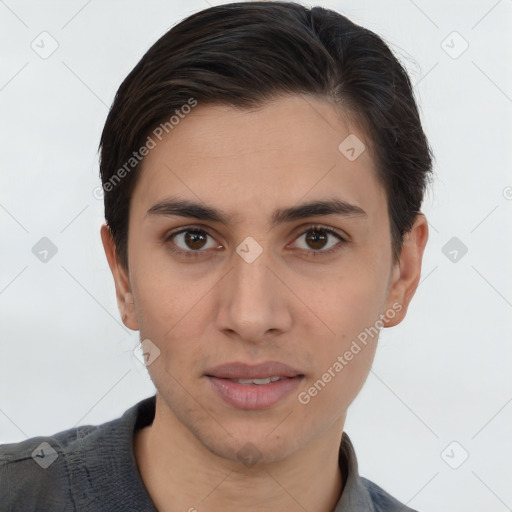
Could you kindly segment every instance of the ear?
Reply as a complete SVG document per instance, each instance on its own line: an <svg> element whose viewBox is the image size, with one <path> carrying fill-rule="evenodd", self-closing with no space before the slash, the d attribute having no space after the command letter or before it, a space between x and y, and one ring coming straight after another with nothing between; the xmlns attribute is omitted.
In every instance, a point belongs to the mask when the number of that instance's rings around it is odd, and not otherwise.
<svg viewBox="0 0 512 512"><path fill-rule="evenodd" d="M108 262L110 268L114 279L118 306L123 322L129 329L138 330L138 321L135 313L134 298L132 293L130 281L128 272L119 261L116 251L115 245L110 230L107 225L103 224L100 231L103 245Z"/></svg>
<svg viewBox="0 0 512 512"><path fill-rule="evenodd" d="M416 216L413 226L409 232L404 235L404 240L400 258L393 268L386 304L386 311L394 310L396 314L391 318L385 317L383 320L384 327L391 327L397 325L405 318L409 304L417 289L421 275L421 268L424 251L428 238L428 224L424 214L420 213Z"/></svg>

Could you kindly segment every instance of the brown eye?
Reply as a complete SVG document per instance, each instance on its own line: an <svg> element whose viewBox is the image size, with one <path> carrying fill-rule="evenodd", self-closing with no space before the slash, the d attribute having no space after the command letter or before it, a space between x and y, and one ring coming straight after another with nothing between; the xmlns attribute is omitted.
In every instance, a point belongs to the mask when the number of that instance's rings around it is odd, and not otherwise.
<svg viewBox="0 0 512 512"><path fill-rule="evenodd" d="M295 246L302 250L308 251L311 255L318 255L327 254L341 248L341 247L346 241L338 232L330 228L319 226L314 226L305 231L296 239Z"/></svg>
<svg viewBox="0 0 512 512"><path fill-rule="evenodd" d="M202 248L206 244L207 238L204 233L200 232L193 232L189 231L185 233L184 240L185 244L191 249L197 250Z"/></svg>
<svg viewBox="0 0 512 512"><path fill-rule="evenodd" d="M197 229L184 229L169 236L167 240L173 243L178 248L177 252L192 254L190 253L201 253L206 252L207 249L213 249L221 247L216 242L206 231Z"/></svg>
<svg viewBox="0 0 512 512"><path fill-rule="evenodd" d="M324 247L328 241L328 235L320 230L310 230L306 236L306 242L312 249L317 250L324 248Z"/></svg>

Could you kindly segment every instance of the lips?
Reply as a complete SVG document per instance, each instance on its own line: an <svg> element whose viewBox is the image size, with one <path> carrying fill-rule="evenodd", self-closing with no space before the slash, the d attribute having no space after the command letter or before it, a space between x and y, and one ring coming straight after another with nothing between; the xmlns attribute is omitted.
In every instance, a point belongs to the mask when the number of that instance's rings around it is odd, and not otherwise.
<svg viewBox="0 0 512 512"><path fill-rule="evenodd" d="M282 363L276 362L267 362L257 365L249 365L241 363L231 363L219 366L208 370L205 375L215 393L227 404L238 409L249 410L267 409L275 405L293 392L298 387L304 376L300 371Z"/></svg>
<svg viewBox="0 0 512 512"><path fill-rule="evenodd" d="M267 379L271 377L291 378L304 375L300 371L280 362L271 361L255 365L250 365L242 363L230 363L218 366L208 370L205 373L206 376L232 380L245 379Z"/></svg>

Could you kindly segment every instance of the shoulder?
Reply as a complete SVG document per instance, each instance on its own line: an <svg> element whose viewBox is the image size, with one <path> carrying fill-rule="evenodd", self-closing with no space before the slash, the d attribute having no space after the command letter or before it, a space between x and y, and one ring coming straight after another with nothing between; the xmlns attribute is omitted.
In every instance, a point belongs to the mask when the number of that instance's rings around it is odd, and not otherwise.
<svg viewBox="0 0 512 512"><path fill-rule="evenodd" d="M70 511L75 510L71 493L71 487L69 467L70 463L76 461L81 446L85 444L88 437L96 431L99 427L87 425L70 429L48 436L38 436L20 442L0 445L0 510L32 510L36 509Z"/></svg>
<svg viewBox="0 0 512 512"><path fill-rule="evenodd" d="M155 510L139 475L132 445L134 431L151 423L154 417L156 395L142 400L128 409L119 417L99 425L86 425L75 427L47 436L38 436L16 443L0 445L0 512L7 512L23 510L43 510L47 512L96 511L100 502L102 510Z"/></svg>
<svg viewBox="0 0 512 512"><path fill-rule="evenodd" d="M367 490L374 508L375 512L418 512L408 507L396 499L383 489L373 482L361 476L360 480Z"/></svg>

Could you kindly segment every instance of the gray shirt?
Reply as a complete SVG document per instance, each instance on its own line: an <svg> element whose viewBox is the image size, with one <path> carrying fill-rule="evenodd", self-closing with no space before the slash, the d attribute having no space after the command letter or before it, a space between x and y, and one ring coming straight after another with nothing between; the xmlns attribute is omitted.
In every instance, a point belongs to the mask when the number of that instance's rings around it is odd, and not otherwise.
<svg viewBox="0 0 512 512"><path fill-rule="evenodd" d="M155 414L156 394L139 402L125 412L121 417L97 426L87 425L73 428L48 436L34 437L18 443L0 445L0 512L25 512L33 511L56 512L99 512L157 512L141 478L133 450L133 436L135 431L151 424ZM339 453L340 468L345 482L341 497L333 512L413 512L371 481L359 476L356 456L351 442L347 434L343 432Z"/></svg>

